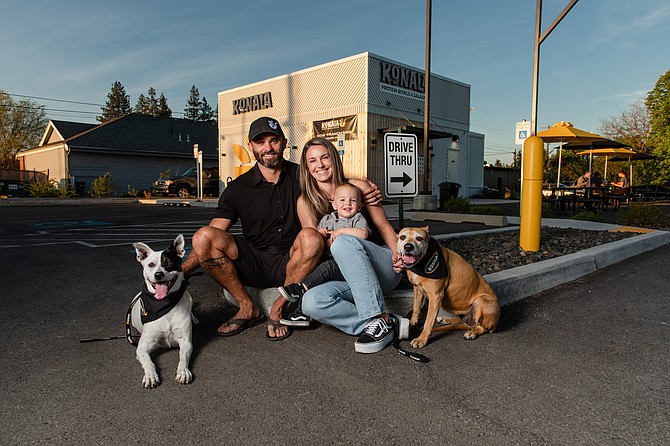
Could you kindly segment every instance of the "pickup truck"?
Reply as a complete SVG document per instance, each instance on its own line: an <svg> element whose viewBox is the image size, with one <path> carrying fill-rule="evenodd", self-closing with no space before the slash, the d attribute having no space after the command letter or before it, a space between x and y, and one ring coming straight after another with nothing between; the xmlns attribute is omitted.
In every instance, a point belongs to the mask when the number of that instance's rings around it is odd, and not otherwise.
<svg viewBox="0 0 670 446"><path fill-rule="evenodd" d="M175 195L180 198L184 199L197 194L197 171L195 167L191 167L180 175L169 178L162 178L154 181L153 185L156 195ZM203 169L203 196L213 196L217 197L219 194L219 175L218 168L215 167L211 168L207 167Z"/></svg>

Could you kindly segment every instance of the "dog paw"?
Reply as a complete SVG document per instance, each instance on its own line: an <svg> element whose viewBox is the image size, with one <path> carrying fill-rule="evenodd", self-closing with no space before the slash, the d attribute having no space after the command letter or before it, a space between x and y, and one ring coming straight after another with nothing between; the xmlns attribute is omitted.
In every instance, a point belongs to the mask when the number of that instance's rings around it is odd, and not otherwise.
<svg viewBox="0 0 670 446"><path fill-rule="evenodd" d="M157 374L145 374L142 380L142 383L143 387L148 389L157 387L160 383L160 382L159 378Z"/></svg>
<svg viewBox="0 0 670 446"><path fill-rule="evenodd" d="M410 343L411 347L416 348L421 348L425 346L427 342L428 341L422 340L419 338L414 338Z"/></svg>
<svg viewBox="0 0 670 446"><path fill-rule="evenodd" d="M477 334L475 332L471 331L467 331L466 333L465 331L464 338L466 340L474 340L477 336Z"/></svg>
<svg viewBox="0 0 670 446"><path fill-rule="evenodd" d="M177 370L175 379L178 383L183 384L188 384L193 381L192 380L192 374L189 369L186 369L182 370Z"/></svg>

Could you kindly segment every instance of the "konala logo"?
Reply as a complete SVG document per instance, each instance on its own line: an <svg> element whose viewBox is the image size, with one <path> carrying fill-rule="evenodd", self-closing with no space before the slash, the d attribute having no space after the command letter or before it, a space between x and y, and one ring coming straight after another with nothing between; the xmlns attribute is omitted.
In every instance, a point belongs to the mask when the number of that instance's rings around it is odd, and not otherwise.
<svg viewBox="0 0 670 446"><path fill-rule="evenodd" d="M233 144L233 151L236 157L242 164L240 165L234 166L234 174L235 178L236 178L248 171L252 168L254 164L253 162L254 160L251 153L246 148L241 145L237 144Z"/></svg>

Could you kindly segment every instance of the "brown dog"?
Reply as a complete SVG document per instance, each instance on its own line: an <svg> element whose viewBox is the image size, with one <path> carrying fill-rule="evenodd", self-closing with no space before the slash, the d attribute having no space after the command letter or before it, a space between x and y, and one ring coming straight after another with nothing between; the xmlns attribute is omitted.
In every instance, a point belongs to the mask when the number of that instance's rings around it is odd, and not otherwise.
<svg viewBox="0 0 670 446"><path fill-rule="evenodd" d="M435 332L466 329L464 338L468 340L474 339L478 336L495 330L500 316L500 308L498 300L492 288L476 270L459 255L443 246L430 236L428 227L420 228L403 228L398 235L397 249L406 268L407 275L414 288L414 297L412 317L409 326L417 325L424 298L428 298L428 310L422 333L411 341L411 347L418 348L425 346L436 322L446 325L435 328ZM437 317L440 306L448 312L462 317Z"/></svg>

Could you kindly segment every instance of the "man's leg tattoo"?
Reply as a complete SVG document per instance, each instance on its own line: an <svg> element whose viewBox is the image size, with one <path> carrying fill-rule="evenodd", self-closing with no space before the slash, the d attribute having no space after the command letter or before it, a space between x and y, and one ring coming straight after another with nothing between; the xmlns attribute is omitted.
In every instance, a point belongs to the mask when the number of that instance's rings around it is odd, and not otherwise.
<svg viewBox="0 0 670 446"><path fill-rule="evenodd" d="M231 261L225 256L217 258L211 258L204 261L201 264L204 270L208 272L217 267L223 267Z"/></svg>

